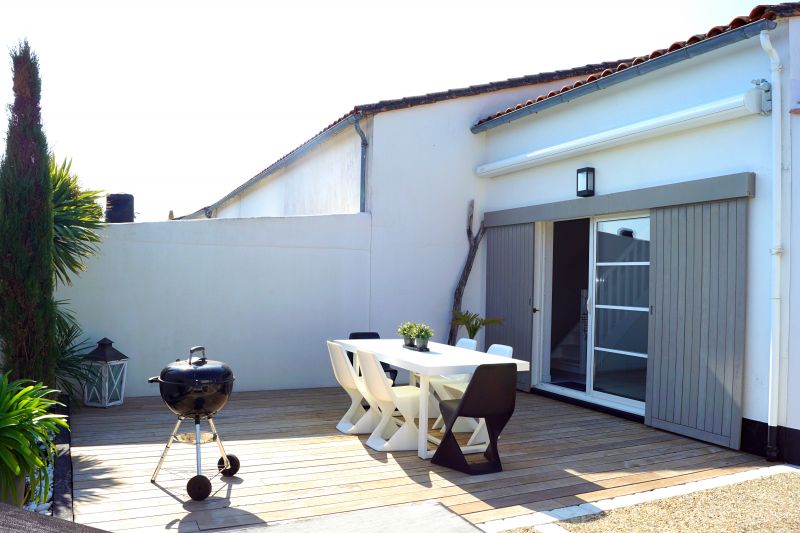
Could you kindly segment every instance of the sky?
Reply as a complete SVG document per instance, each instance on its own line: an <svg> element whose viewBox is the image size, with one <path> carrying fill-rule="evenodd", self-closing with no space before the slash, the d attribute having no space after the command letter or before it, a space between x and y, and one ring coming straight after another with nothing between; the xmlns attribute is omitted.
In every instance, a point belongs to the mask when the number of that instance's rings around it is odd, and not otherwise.
<svg viewBox="0 0 800 533"><path fill-rule="evenodd" d="M42 116L50 148L59 160L68 157L83 187L134 195L137 221L166 220L171 209L178 217L210 204L301 144L356 105L646 54L749 13L757 3L738 0L673 0L666 2L607 0L537 1L408 0L404 1L282 1L200 0L76 1L0 0L0 103L5 111L12 100L10 49L26 38L39 57L42 80Z"/></svg>

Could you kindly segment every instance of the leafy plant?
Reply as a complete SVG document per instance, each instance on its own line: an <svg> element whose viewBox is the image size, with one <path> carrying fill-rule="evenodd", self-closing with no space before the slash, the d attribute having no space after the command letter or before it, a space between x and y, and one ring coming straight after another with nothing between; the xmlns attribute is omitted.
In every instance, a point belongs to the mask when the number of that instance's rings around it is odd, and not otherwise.
<svg viewBox="0 0 800 533"><path fill-rule="evenodd" d="M402 337L414 337L416 329L416 324L406 321L399 325L397 329L397 333Z"/></svg>
<svg viewBox="0 0 800 533"><path fill-rule="evenodd" d="M0 492L11 495L15 501L24 502L27 498L42 499L47 497L50 482L46 466L54 460L56 448L51 436L56 434L60 426L69 429L63 415L52 414L48 412L55 406L61 404L49 396L55 395L58 391L29 380L18 380L9 382L9 376L6 372L0 380ZM28 475L30 481L22 499L17 493L16 480L23 475Z"/></svg>
<svg viewBox="0 0 800 533"><path fill-rule="evenodd" d="M416 324L416 328L414 337L421 339L430 339L434 334L434 330L429 326L423 323L418 323L420 324Z"/></svg>
<svg viewBox="0 0 800 533"><path fill-rule="evenodd" d="M81 384L89 383L95 381L97 377L97 370L93 367L85 364L85 358L91 346L89 342L82 338L83 332L72 313L64 305L65 301L57 301L56 330L56 347L58 354L55 363L55 386L60 390L75 404L80 401L82 394Z"/></svg>
<svg viewBox="0 0 800 533"><path fill-rule="evenodd" d="M503 320L499 318L483 318L477 313L470 313L468 310L463 312L457 311L451 323L456 326L464 326L470 339L474 339L477 335L481 328L487 325L496 324L500 324Z"/></svg>
<svg viewBox="0 0 800 533"><path fill-rule="evenodd" d="M25 377L52 383L54 367L55 307L54 301L52 188L50 183L47 141L43 129L40 104L41 88L38 59L26 41L12 51L14 100L10 112L5 154L0 165L0 350L4 355L4 364L14 377Z"/></svg>
<svg viewBox="0 0 800 533"><path fill-rule="evenodd" d="M51 153L49 163L49 171L53 194L53 217L54 239L53 262L57 278L60 283L71 284L70 274L79 274L85 270L83 260L95 254L98 250L97 244L102 240L97 230L102 227L103 212L101 206L97 203L103 192L91 190L82 190L79 185L77 175L71 173L71 162L65 159L59 166Z"/></svg>

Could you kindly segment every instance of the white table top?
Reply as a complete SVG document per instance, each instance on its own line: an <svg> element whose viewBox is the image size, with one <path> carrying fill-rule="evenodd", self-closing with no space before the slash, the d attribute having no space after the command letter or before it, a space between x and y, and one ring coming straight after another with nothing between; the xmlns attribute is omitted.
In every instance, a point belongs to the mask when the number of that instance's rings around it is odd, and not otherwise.
<svg viewBox="0 0 800 533"><path fill-rule="evenodd" d="M530 371L530 365L528 361L520 360L452 346L434 342L428 342L429 352L419 352L403 348L403 339L378 339L350 340L343 339L335 341L351 352L361 350L374 353L379 361L424 375L472 374L479 365L490 364L516 363L518 371Z"/></svg>

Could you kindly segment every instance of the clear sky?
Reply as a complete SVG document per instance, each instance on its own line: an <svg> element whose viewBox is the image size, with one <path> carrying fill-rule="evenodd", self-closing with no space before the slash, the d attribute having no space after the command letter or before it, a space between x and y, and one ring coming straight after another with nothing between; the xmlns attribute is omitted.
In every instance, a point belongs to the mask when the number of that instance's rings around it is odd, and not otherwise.
<svg viewBox="0 0 800 533"><path fill-rule="evenodd" d="M757 3L738 0L674 0L661 2L609 0L548 1L324 1L167 1L18 1L0 0L0 44L6 51L26 37L39 56L43 83L43 116L49 145L59 158L70 157L84 187L134 194L139 221L165 220L170 209L181 216L213 202L309 138L355 105L645 54L748 13ZM12 98L10 59L0 60L0 101L5 109Z"/></svg>

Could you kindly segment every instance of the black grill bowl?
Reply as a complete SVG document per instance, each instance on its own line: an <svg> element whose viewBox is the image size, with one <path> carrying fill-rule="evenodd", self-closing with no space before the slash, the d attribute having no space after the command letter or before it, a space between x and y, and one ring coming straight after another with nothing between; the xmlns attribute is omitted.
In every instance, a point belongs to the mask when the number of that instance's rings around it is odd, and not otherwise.
<svg viewBox="0 0 800 533"><path fill-rule="evenodd" d="M222 409L229 399L233 389L234 376L230 367L224 363L208 359L198 359L194 359L177 361L166 366L157 379L161 396L170 410L177 415L189 418L197 417L206 418L212 416Z"/></svg>

